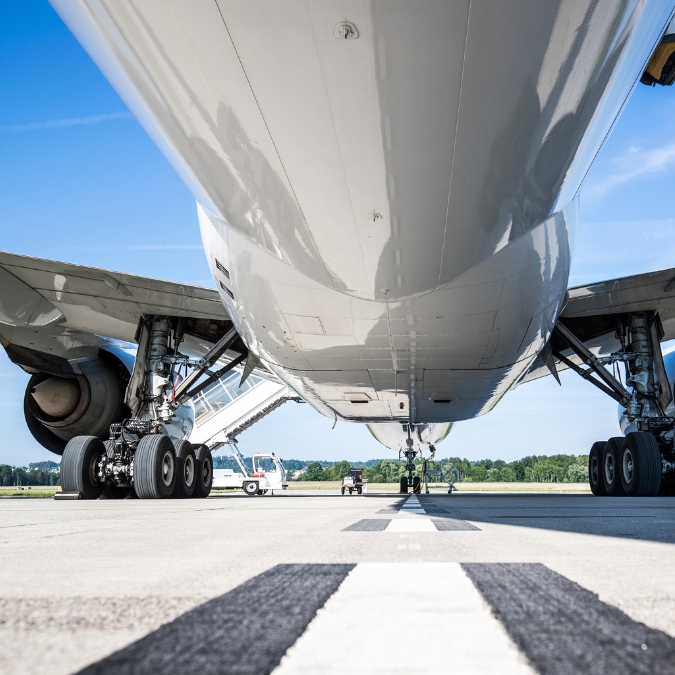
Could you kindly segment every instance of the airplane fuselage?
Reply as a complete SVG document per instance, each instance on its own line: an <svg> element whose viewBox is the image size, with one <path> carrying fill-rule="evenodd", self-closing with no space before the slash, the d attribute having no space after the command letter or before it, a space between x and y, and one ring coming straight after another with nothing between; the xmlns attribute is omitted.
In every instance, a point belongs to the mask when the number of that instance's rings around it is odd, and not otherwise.
<svg viewBox="0 0 675 675"><path fill-rule="evenodd" d="M476 1L267 2L52 0L53 5L184 179L198 200L201 232L216 286L244 341L260 360L321 412L332 417L363 422L451 423L487 413L524 373L547 340L565 301L581 182L670 19L674 0Z"/></svg>

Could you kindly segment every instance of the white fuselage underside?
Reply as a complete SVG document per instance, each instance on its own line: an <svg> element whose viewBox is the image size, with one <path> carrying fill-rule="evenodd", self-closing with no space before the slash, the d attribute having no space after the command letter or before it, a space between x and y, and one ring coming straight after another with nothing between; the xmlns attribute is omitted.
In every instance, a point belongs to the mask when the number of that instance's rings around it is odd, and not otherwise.
<svg viewBox="0 0 675 675"><path fill-rule="evenodd" d="M246 344L270 368L323 414L356 421L449 422L471 418L488 412L528 367L548 337L565 299L577 210L576 195L587 170L670 18L674 0L508 0L373 0L308 2L247 0L51 0L54 6L198 198L201 232L215 283ZM336 27L348 20L358 31L358 39L336 39Z"/></svg>

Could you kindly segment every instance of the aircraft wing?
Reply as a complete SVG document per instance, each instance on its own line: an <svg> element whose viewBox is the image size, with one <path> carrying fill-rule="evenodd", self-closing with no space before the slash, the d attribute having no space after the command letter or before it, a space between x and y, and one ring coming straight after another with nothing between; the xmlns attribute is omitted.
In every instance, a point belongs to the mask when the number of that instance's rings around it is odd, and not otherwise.
<svg viewBox="0 0 675 675"><path fill-rule="evenodd" d="M662 270L570 288L568 292L569 300L559 319L597 356L605 356L618 349L619 344L614 335L616 328L615 322L617 314L640 311L658 311L664 331L663 341L675 339L675 268ZM551 374L540 353L519 384ZM580 364L578 357L569 352L565 352L573 362ZM556 361L557 370L562 371L568 367Z"/></svg>
<svg viewBox="0 0 675 675"><path fill-rule="evenodd" d="M42 329L51 328L50 332L80 331L133 342L139 320L142 314L152 314L186 317L199 321L208 334L210 320L222 330L221 322L227 322L231 326L230 318L216 290L72 264L0 252L0 335L9 332L9 327Z"/></svg>

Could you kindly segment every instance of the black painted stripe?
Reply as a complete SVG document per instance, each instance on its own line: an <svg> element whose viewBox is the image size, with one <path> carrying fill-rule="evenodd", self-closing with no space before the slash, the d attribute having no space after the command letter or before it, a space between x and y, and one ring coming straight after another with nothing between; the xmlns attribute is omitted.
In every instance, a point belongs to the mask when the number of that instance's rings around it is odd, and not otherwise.
<svg viewBox="0 0 675 675"><path fill-rule="evenodd" d="M363 519L343 529L343 531L384 531L391 521L391 519Z"/></svg>
<svg viewBox="0 0 675 675"><path fill-rule="evenodd" d="M318 610L337 589L354 566L350 564L291 564L277 566L239 586L235 589L188 612L131 645L80 671L80 675L239 675L267 675L278 665L283 655L302 634Z"/></svg>
<svg viewBox="0 0 675 675"><path fill-rule="evenodd" d="M601 601L595 594L540 564L493 564L471 563L461 565L503 624L508 632L535 669L543 675L606 675L650 675L675 673L675 638L635 621L618 609ZM641 569L635 568L635 575L641 574Z"/></svg>
<svg viewBox="0 0 675 675"><path fill-rule="evenodd" d="M438 531L479 531L481 529L466 521L450 518L446 518L440 519L432 518L432 521Z"/></svg>

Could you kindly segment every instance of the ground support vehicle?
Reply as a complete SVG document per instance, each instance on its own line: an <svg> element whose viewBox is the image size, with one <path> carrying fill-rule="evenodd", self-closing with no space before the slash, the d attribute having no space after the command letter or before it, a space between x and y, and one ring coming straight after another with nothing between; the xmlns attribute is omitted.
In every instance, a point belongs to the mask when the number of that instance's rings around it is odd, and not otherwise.
<svg viewBox="0 0 675 675"><path fill-rule="evenodd" d="M350 474L342 479L341 493L343 496L347 490L351 496L355 490L359 496L367 491L367 481L363 481L362 469L350 469Z"/></svg>
<svg viewBox="0 0 675 675"><path fill-rule="evenodd" d="M423 464L423 479L425 486L425 493L429 495L429 478L437 478L444 482L448 485L448 495L457 489L454 483L459 480L459 473L455 466L451 463L441 459L439 463L439 469L435 470L428 469L428 463L431 458L427 458Z"/></svg>
<svg viewBox="0 0 675 675"><path fill-rule="evenodd" d="M225 469L215 470L213 488L218 489L241 489L249 496L256 496L263 495L270 491L287 489L286 472L282 460L274 454L257 453L252 459L252 473L248 471L235 441L229 443L236 461L239 465L241 472L236 472L231 469Z"/></svg>

